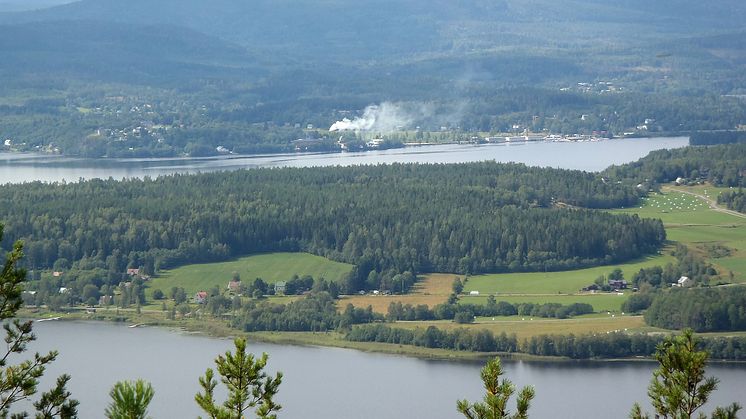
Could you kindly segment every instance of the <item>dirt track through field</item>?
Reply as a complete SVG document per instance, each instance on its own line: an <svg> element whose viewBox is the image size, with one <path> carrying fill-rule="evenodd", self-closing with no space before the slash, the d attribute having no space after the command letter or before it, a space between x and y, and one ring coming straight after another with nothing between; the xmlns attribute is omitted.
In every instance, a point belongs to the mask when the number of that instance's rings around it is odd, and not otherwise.
<svg viewBox="0 0 746 419"><path fill-rule="evenodd" d="M678 192L690 195L698 198L706 202L712 210L740 218L746 219L746 214L744 214L719 206L715 200L704 195L694 192L678 188L668 186L661 188L665 191Z"/></svg>

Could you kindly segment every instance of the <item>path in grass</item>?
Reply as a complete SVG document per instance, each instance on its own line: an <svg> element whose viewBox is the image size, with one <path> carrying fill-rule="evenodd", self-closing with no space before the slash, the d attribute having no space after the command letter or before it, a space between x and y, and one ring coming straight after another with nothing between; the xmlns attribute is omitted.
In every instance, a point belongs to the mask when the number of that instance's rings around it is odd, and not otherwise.
<svg viewBox="0 0 746 419"><path fill-rule="evenodd" d="M287 281L294 275L310 275L316 278L324 278L328 280L339 281L352 270L352 265L332 261L322 257L304 253L269 253L245 257L231 261L216 263L187 265L172 270L164 271L158 277L153 279L149 286L153 289L160 289L166 292L175 286L184 288L190 295L202 290L206 290L215 286L226 288L234 272L238 273L243 281L252 281L256 278L261 278L269 284L279 281Z"/></svg>
<svg viewBox="0 0 746 419"><path fill-rule="evenodd" d="M696 192L692 190L687 190L680 187L679 188L669 187L663 187L662 190L670 190L679 192L691 195L700 199L706 202L712 210L726 214L732 216L739 218L746 218L746 214L744 214L719 206L716 200L712 198L705 194L701 194Z"/></svg>
<svg viewBox="0 0 746 419"><path fill-rule="evenodd" d="M702 185L690 187L664 187L662 194L654 194L643 200L643 205L638 208L631 208L612 211L623 213L634 213L646 218L661 218L666 228L668 239L688 246L701 254L716 267L726 280L731 280L730 272L733 272L732 282L746 282L746 215L720 208L712 208L719 194L730 189ZM729 249L730 255L713 255L707 248L715 245Z"/></svg>

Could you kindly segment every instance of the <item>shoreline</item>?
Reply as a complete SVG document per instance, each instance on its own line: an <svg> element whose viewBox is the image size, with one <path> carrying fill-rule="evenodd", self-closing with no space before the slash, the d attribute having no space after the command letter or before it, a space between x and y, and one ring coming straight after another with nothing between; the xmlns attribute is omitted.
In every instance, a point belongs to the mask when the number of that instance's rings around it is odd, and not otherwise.
<svg viewBox="0 0 746 419"><path fill-rule="evenodd" d="M341 333L332 331L326 332L293 332L279 331L245 332L230 328L224 320L207 319L168 320L152 311L137 314L133 312L119 313L115 310L99 310L94 315L83 312L71 313L37 312L24 308L19 311L18 318L39 321L73 321L119 323L126 323L133 327L157 327L166 330L197 334L214 338L224 338L245 337L250 341L283 345L340 348L365 352L409 357L426 360L465 362L483 362L496 356L504 360L540 363L544 362L561 363L585 363L656 362L652 357L574 359L564 357L540 356L516 352L509 353L497 352L472 352L377 342L358 342L345 340ZM735 361L711 359L707 362L723 364L746 364L746 361Z"/></svg>

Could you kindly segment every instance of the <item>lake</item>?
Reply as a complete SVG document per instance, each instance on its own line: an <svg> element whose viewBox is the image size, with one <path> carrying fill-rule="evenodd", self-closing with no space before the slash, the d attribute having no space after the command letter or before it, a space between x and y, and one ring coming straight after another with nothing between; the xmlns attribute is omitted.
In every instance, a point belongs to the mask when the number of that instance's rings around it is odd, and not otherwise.
<svg viewBox="0 0 746 419"><path fill-rule="evenodd" d="M533 166L544 166L591 171L600 171L613 164L622 164L642 158L652 150L678 148L688 145L688 138L684 137L664 138L615 139L593 142L537 142L512 144L460 145L455 144L417 147L409 147L402 149L349 153L307 153L199 158L115 159L86 159L34 154L0 153L0 184L39 181L52 182L96 178L154 177L176 173L191 173L266 167L301 167L393 163L459 163L490 160L501 162L518 162Z"/></svg>
<svg viewBox="0 0 746 419"><path fill-rule="evenodd" d="M285 373L278 400L283 406L280 418L368 419L391 418L413 418L442 419L459 417L455 409L457 399L481 400L484 391L478 374L483 364L472 362L436 361L342 349L251 343L249 347L253 353L269 352L268 368ZM199 390L198 379L208 367L214 367L214 357L232 348L232 341L150 327L130 328L120 324L89 322L58 322L36 323L34 329L39 339L30 346L35 351L60 350L59 359L47 370L41 389L50 388L56 376L66 372L73 376L69 389L81 403L79 410L81 419L101 417L109 400L108 391L117 380L141 378L152 382L156 393L150 409L153 418L193 418L202 413L192 398ZM536 418L626 418L635 401L646 401L646 388L656 363L646 362L537 362L504 361L507 376L519 386L530 384L535 386L537 394L530 410L530 416ZM746 364L711 364L707 374L716 376L722 381L711 402L722 405L737 401L746 406L746 394L743 390L746 377Z"/></svg>

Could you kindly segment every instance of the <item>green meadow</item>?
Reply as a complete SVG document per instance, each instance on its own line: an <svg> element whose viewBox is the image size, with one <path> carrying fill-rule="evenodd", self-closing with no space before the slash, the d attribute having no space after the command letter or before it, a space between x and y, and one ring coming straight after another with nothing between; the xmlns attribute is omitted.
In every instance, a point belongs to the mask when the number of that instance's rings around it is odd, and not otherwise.
<svg viewBox="0 0 746 419"><path fill-rule="evenodd" d="M649 257L644 259L623 264L603 266L569 271L553 272L515 273L479 275L470 277L465 285L464 290L467 294L471 291L478 291L482 294L560 294L571 294L579 292L581 288L593 284L595 279L601 275L607 275L618 267L623 271L625 278L631 278L633 274L644 268L659 265L663 265L676 260L666 252L662 254Z"/></svg>
<svg viewBox="0 0 746 419"><path fill-rule="evenodd" d="M681 243L703 252L708 261L719 268L721 275L729 277L731 271L735 282L746 282L746 218L731 215L711 209L702 199L685 193L669 190L659 194L655 194L644 200L642 207L617 210L613 212L626 213L634 213L644 217L661 219L666 227L667 238L672 241ZM728 189L703 186L677 188L703 195L714 200L721 193ZM724 246L731 253L727 256L712 255L707 252L707 247L713 245Z"/></svg>
<svg viewBox="0 0 746 419"><path fill-rule="evenodd" d="M252 281L256 278L262 278L265 282L270 283L289 280L295 275L301 276L310 275L316 278L324 278L328 280L339 281L352 269L352 265L332 261L322 257L304 253L271 253L250 256L226 262L188 265L171 270L164 271L150 282L150 289L160 289L166 292L173 287L183 287L190 294L217 286L224 289L232 278L234 271L238 273L243 281Z"/></svg>

